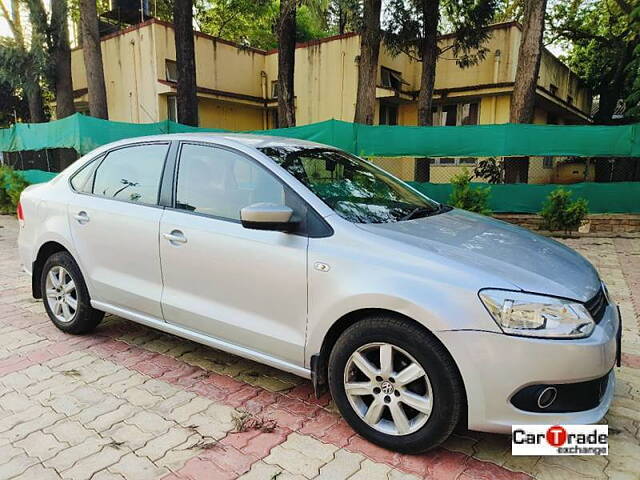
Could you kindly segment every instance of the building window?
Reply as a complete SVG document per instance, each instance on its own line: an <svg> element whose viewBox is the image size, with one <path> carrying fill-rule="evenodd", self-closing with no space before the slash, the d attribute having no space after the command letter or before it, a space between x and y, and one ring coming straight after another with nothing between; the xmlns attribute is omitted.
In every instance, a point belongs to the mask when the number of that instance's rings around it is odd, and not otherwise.
<svg viewBox="0 0 640 480"><path fill-rule="evenodd" d="M408 85L408 83L402 78L401 73L390 69L386 67L381 67L381 81L382 87L392 89L397 91L401 90L403 84Z"/></svg>
<svg viewBox="0 0 640 480"><path fill-rule="evenodd" d="M446 126L469 125L474 125L478 124L479 108L479 104L476 102L472 102L468 103L463 103L443 105L439 105L432 107L433 123L434 126Z"/></svg>
<svg viewBox="0 0 640 480"><path fill-rule="evenodd" d="M463 103L460 112L460 116L461 114L460 123L462 125L474 125L478 124L478 103Z"/></svg>
<svg viewBox="0 0 640 480"><path fill-rule="evenodd" d="M552 96L557 96L558 91L558 87L555 85L550 83L549 90Z"/></svg>
<svg viewBox="0 0 640 480"><path fill-rule="evenodd" d="M398 125L398 109L397 105L394 105L382 103L381 102L379 112L379 125Z"/></svg>
<svg viewBox="0 0 640 480"><path fill-rule="evenodd" d="M276 99L278 98L278 81L272 81L271 84L271 98Z"/></svg>
<svg viewBox="0 0 640 480"><path fill-rule="evenodd" d="M177 97L173 95L167 97L167 102L168 112L167 116L168 120L176 122L178 122L177 101Z"/></svg>
<svg viewBox="0 0 640 480"><path fill-rule="evenodd" d="M458 125L457 120L458 106L454 104L455 105L446 105L442 107L441 120L441 125L446 126L454 126Z"/></svg>
<svg viewBox="0 0 640 480"><path fill-rule="evenodd" d="M277 108L273 108L268 110L269 114L269 124L270 128L278 128L279 126L279 121L278 112Z"/></svg>
<svg viewBox="0 0 640 480"><path fill-rule="evenodd" d="M177 65L176 61L166 59L165 62L165 70L166 80L169 81L176 82L178 81L177 70Z"/></svg>
<svg viewBox="0 0 640 480"><path fill-rule="evenodd" d="M479 102L468 102L464 103L437 105L432 107L433 123L434 126L449 126L472 125L478 124L479 114ZM435 158L431 159L431 164L442 166L474 166L477 158L471 157L456 158L452 157L445 158Z"/></svg>

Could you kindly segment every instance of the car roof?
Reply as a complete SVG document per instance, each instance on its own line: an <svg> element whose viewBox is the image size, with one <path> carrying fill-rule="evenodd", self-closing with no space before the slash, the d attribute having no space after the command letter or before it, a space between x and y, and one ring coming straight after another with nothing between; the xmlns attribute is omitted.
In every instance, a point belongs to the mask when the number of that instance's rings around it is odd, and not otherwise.
<svg viewBox="0 0 640 480"><path fill-rule="evenodd" d="M330 146L305 140L276 136L266 135L217 132L195 132L193 133L182 133L137 137L122 140L110 145L125 145L131 143L135 143L156 140L186 140L212 142L219 142L225 144L233 143L256 149L271 147L271 148L286 147L327 148L335 148Z"/></svg>

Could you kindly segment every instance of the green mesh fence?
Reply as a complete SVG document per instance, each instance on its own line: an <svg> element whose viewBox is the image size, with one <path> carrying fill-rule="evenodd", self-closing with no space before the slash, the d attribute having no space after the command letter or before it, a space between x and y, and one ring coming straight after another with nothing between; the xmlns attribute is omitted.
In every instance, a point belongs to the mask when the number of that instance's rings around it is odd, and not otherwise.
<svg viewBox="0 0 640 480"><path fill-rule="evenodd" d="M572 199L583 198L589 202L589 213L640 213L640 182L592 183L594 182L567 185L547 184L542 185L528 184L485 184L481 183L471 184L476 188L490 188L489 206L491 210L497 213L539 213L547 196L558 187L572 192ZM412 186L431 198L440 202L447 203L452 188L450 184L442 184L409 182Z"/></svg>
<svg viewBox="0 0 640 480"><path fill-rule="evenodd" d="M546 197L554 189L560 187L573 191L573 197L588 199L590 213L640 213L640 124L609 126L518 125L512 124L447 127L368 126L333 120L303 126L251 132L264 135L273 135L304 139L334 146L369 158L382 167L405 180L420 180L419 170L425 163L417 158L429 157L430 182L410 182L418 189L435 200L447 203L451 190L450 179L466 167L477 178L489 180L477 174L476 169L484 159L495 156L495 168L504 177L504 156L530 156L527 183L504 184L504 178L493 184L479 183L475 185L491 188L490 207L494 212L539 213ZM0 130L0 150L17 156L13 164L24 169L22 173L31 184L47 181L56 174L38 169L49 168L49 163L29 161L27 155L58 148L72 148L82 154L102 145L122 139L168 133L201 132L224 132L224 130L191 127L168 121L149 124L114 122L76 114L61 120L40 124L18 124L10 128Z"/></svg>
<svg viewBox="0 0 640 480"><path fill-rule="evenodd" d="M489 156L587 156L640 157L640 124L616 126L584 126L512 124L447 127L370 126L332 120L303 126L252 132L265 135L277 135L310 140L338 147L363 156L395 157L400 156L448 157ZM6 152L70 147L83 154L101 145L121 139L166 133L201 132L219 132L224 130L190 127L169 121L147 124L116 122L76 114L61 120L39 124L17 124L7 129L0 130L0 150Z"/></svg>
<svg viewBox="0 0 640 480"><path fill-rule="evenodd" d="M31 169L27 170L17 171L25 180L31 184L43 183L48 181L54 178L58 173L45 171L41 170Z"/></svg>

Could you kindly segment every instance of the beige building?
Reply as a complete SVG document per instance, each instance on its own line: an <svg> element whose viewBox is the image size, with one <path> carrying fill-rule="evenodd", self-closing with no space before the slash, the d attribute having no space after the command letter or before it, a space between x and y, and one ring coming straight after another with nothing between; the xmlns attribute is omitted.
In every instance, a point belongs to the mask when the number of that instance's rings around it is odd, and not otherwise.
<svg viewBox="0 0 640 480"><path fill-rule="evenodd" d="M239 130L275 128L276 108L277 51L265 51L241 46L222 39L196 32L195 43L200 126ZM110 120L146 123L176 118L176 72L174 34L171 24L153 19L103 37L102 46ZM484 62L466 69L459 68L449 52L438 61L435 89L434 125L492 124L508 122L510 99L513 89L521 31L520 26L512 22L492 26L490 38L484 46L489 50ZM331 119L352 121L355 109L359 47L358 34L347 34L298 45L296 50L295 85L296 118L299 125ZM549 52L545 50L539 75L535 123L587 123L591 106L591 94L570 70ZM393 56L382 47L379 64L376 119L382 124L417 125L416 99L420 81L420 63L403 54ZM86 80L81 49L72 51L73 82L79 110L86 109ZM473 166L475 159L444 158L432 160L432 181L445 181L464 165ZM416 178L416 162L412 159L377 159L381 164L404 179ZM530 182L557 181L562 169L557 167L552 159L540 160L542 168L530 168ZM450 35L441 38L442 47L452 40Z"/></svg>

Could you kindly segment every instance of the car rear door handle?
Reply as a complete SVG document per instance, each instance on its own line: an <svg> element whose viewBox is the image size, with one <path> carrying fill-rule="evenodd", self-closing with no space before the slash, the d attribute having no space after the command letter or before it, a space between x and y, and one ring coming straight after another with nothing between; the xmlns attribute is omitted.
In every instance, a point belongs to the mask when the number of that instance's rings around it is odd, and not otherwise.
<svg viewBox="0 0 640 480"><path fill-rule="evenodd" d="M74 215L75 220L79 222L77 223L83 224L87 224L90 220L90 219L88 215L85 211L81 211Z"/></svg>
<svg viewBox="0 0 640 480"><path fill-rule="evenodd" d="M162 233L163 237L171 243L174 244L180 243L182 244L187 243L187 240L183 233L179 230L173 230L169 233Z"/></svg>

